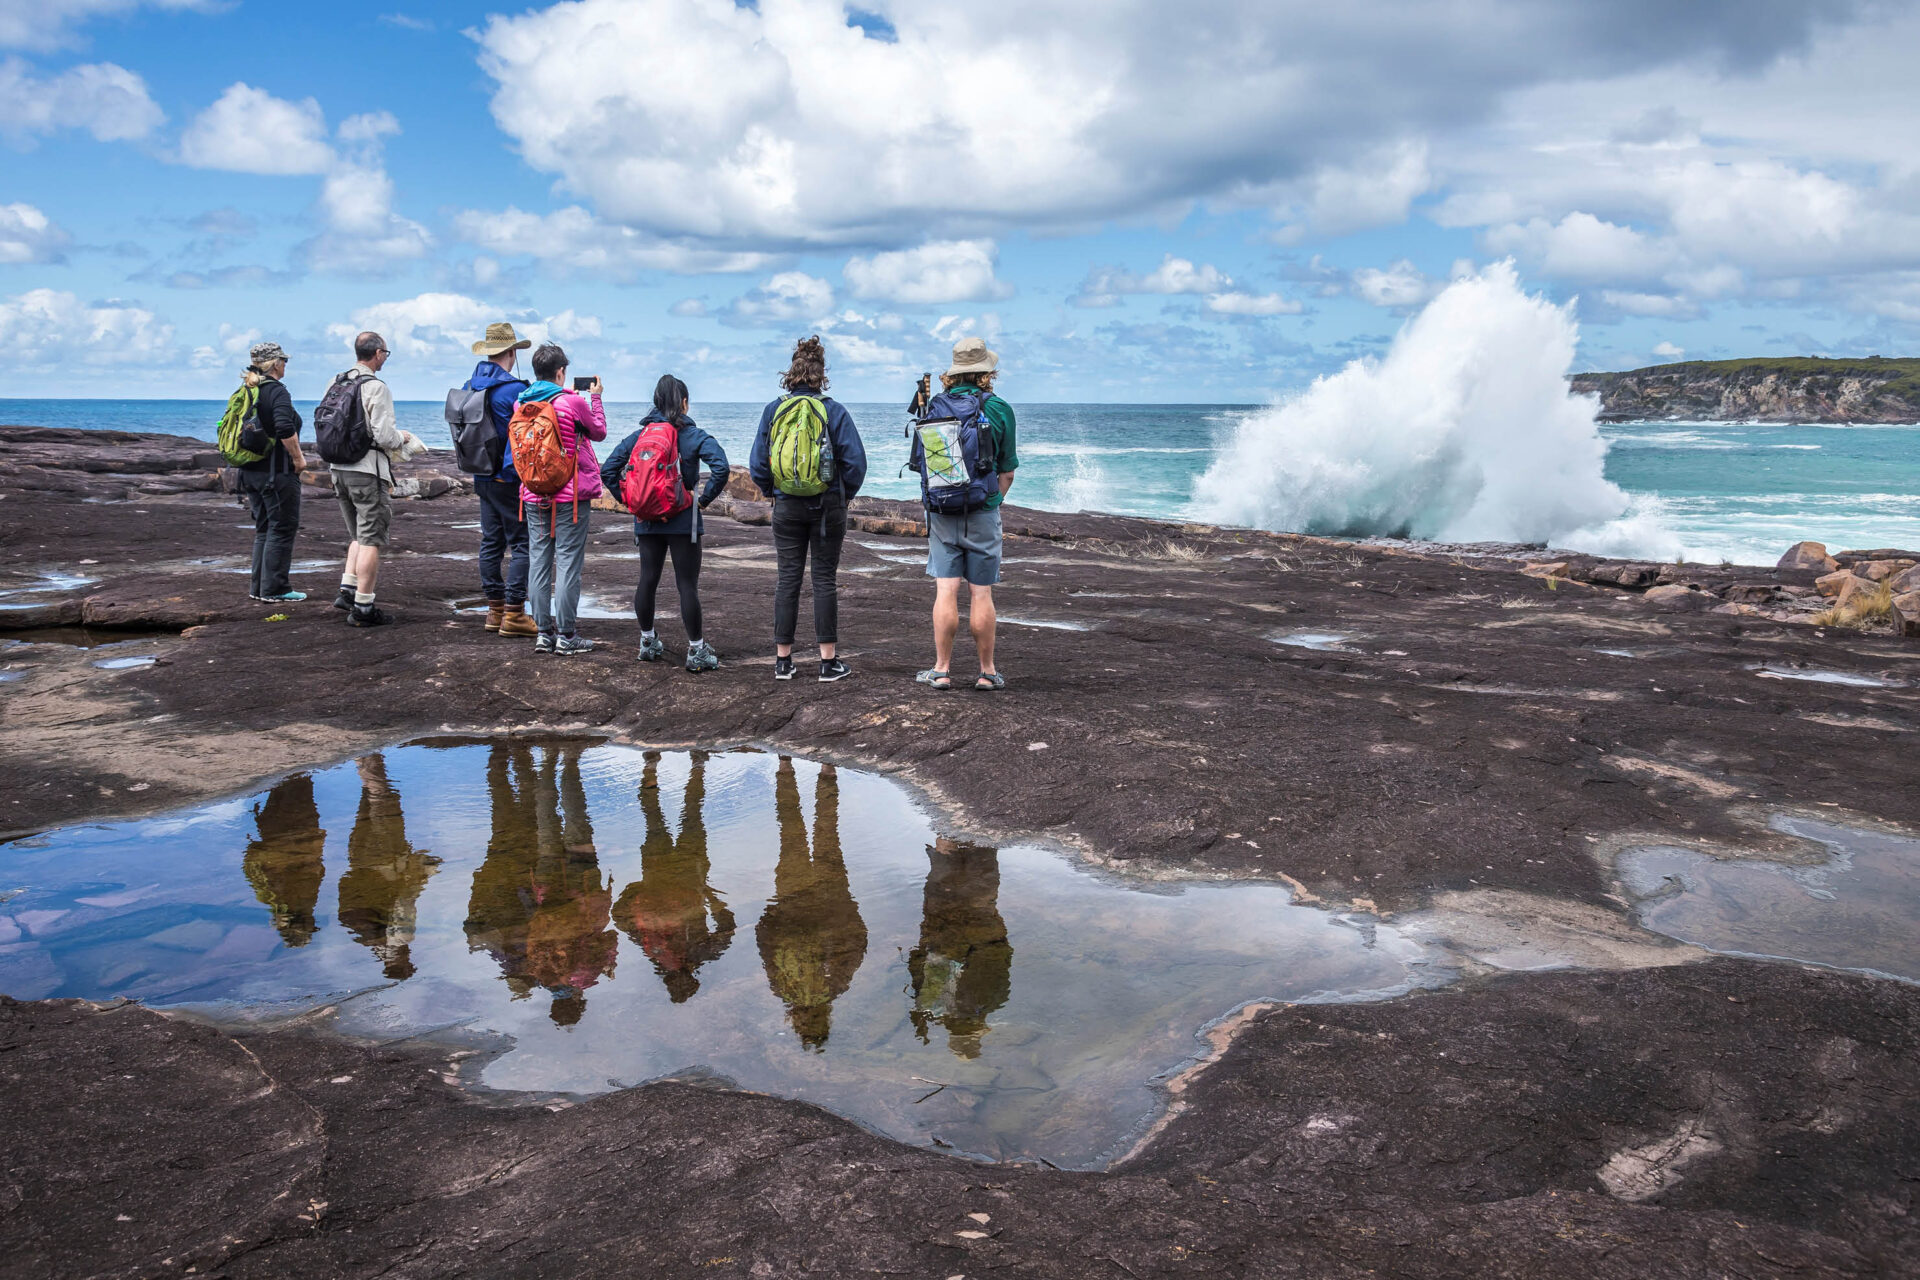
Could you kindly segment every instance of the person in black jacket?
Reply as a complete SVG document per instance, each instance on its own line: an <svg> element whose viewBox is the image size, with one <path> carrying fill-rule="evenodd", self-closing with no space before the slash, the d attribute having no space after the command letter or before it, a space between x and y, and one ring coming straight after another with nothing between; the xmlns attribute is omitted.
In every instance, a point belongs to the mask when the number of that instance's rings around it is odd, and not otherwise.
<svg viewBox="0 0 1920 1280"><path fill-rule="evenodd" d="M618 498L622 490L622 478L642 430L651 423L672 423L677 430L682 482L690 495L698 488L699 463L707 462L709 479L695 504L663 521L635 521L635 541L640 553L640 573L634 596L634 611L642 633L639 660L656 662L665 656L665 647L655 631L655 599L666 561L671 557L682 620L689 641L684 665L690 673L718 669L721 659L703 637L703 620L698 594L704 510L723 492L731 467L722 446L688 416L689 394L685 383L672 375L663 375L656 386L653 409L642 420L641 428L628 435L601 466L601 481L606 492Z"/></svg>
<svg viewBox="0 0 1920 1280"><path fill-rule="evenodd" d="M305 593L292 589L290 574L294 542L300 523L300 473L305 463L298 437L304 423L282 381L288 358L278 343L262 342L250 348L250 365L242 379L249 385L257 387L256 416L259 427L272 442L263 459L238 466L238 488L249 504L255 525L249 595L256 601L287 603L306 600Z"/></svg>

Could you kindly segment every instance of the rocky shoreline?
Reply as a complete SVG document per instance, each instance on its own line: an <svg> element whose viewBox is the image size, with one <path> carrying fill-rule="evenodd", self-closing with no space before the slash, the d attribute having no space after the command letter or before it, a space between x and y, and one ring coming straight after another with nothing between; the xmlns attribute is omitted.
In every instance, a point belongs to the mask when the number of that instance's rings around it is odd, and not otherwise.
<svg viewBox="0 0 1920 1280"><path fill-rule="evenodd" d="M1920 361L1909 359L1831 359L1799 358L1675 362L1626 372L1577 374L1570 380L1573 392L1600 396L1602 422L1666 420L1844 424L1904 424L1920 422Z"/></svg>
<svg viewBox="0 0 1920 1280"><path fill-rule="evenodd" d="M348 1042L313 1018L220 1029L126 1005L0 1001L0 1239L8 1275L850 1274L1719 1276L1916 1274L1920 988L1792 963L1714 957L1638 928L1613 859L1650 843L1751 861L1811 856L1771 820L1795 812L1892 832L1920 829L1912 760L1920 729L1920 648L1881 619L1812 623L1866 591L1900 581L1899 555L1799 549L1775 568L1640 565L1534 552L1372 546L1137 520L1010 511L1004 699L919 691L929 600L909 505L861 502L841 584L851 681L775 687L763 645L772 561L758 496L737 488L711 527L702 596L725 668L703 678L632 662L629 620L584 624L606 647L565 667L485 634L457 608L473 595L471 508L457 476L430 464L410 469L382 594L404 617L385 633L352 632L325 605L326 569L305 580L317 599L285 610L248 603L239 577L249 537L203 443L164 437L0 427L0 603L14 636L74 625L149 636L152 665L107 671L70 645L17 643L0 650L0 829L11 835L230 795L260 780L422 735L584 733L656 745L758 743L892 773L922 788L960 832L1054 842L1129 877L1280 881L1302 902L1421 927L1460 957L1455 986L1375 1004L1308 1004L1249 1011L1149 1142L1104 1174L972 1163L888 1141L802 1103L668 1081L551 1107L483 1105L460 1087L449 1045ZM631 586L630 535L612 512L595 525L586 587L616 605ZM330 503L309 504L295 558L324 567L345 541Z"/></svg>

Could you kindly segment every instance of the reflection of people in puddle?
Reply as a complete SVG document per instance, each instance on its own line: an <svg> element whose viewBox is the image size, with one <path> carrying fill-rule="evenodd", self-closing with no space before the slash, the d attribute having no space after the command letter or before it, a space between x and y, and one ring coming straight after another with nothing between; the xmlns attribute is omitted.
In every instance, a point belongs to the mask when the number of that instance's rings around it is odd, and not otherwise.
<svg viewBox="0 0 1920 1280"><path fill-rule="evenodd" d="M828 1039L832 1002L847 990L864 957L868 934L850 887L839 839L837 776L833 765L822 766L816 783L813 850L811 857L792 761L783 757L777 767L776 804L780 841L774 893L755 931L771 990L787 1005L792 1026L806 1047L820 1050Z"/></svg>
<svg viewBox="0 0 1920 1280"><path fill-rule="evenodd" d="M348 842L348 868L339 882L339 921L363 944L380 957L386 977L403 980L415 973L408 951L415 932L418 897L441 860L426 853L415 851L407 841L399 795L387 779L384 756L376 754L357 761L362 788L358 814Z"/></svg>
<svg viewBox="0 0 1920 1280"><path fill-rule="evenodd" d="M921 1042L927 1042L930 1024L946 1028L950 1050L968 1060L979 1055L989 1015L1004 1006L1010 995L1012 949L997 904L999 877L996 850L940 838L927 850L930 862L919 945L907 957L914 1002L910 1017Z"/></svg>
<svg viewBox="0 0 1920 1280"><path fill-rule="evenodd" d="M297 774L278 782L253 809L259 835L247 845L242 870L260 902L268 908L275 928L289 948L306 945L316 931L315 908L324 875L322 853L326 834L320 825L311 775Z"/></svg>
<svg viewBox="0 0 1920 1280"><path fill-rule="evenodd" d="M657 775L659 753L646 754L640 799L646 825L640 879L627 887L613 907L613 919L648 955L674 1003L684 1002L698 990L697 969L724 953L734 937L735 919L722 898L709 885L710 865L703 819L705 752L694 752L684 795L678 840L669 830L661 806Z"/></svg>
<svg viewBox="0 0 1920 1280"><path fill-rule="evenodd" d="M580 772L580 746L545 747L537 770L529 747L505 744L492 747L488 772L494 822L487 857L475 874L465 930L471 948L493 954L514 997L523 998L539 986L553 995L550 1015L556 1024L570 1027L584 1012L586 988L613 972L618 936L608 927L612 885L601 880Z"/></svg>

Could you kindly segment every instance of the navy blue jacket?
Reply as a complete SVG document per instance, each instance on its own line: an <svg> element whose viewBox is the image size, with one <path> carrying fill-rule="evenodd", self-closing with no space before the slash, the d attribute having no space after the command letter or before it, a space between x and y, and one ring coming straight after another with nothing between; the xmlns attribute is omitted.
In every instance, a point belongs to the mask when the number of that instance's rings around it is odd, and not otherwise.
<svg viewBox="0 0 1920 1280"><path fill-rule="evenodd" d="M828 433L835 457L837 486L849 502L855 497L863 484L867 471L867 461L863 443L851 416L843 405L811 388L795 388L791 394L819 395L826 408ZM752 447L749 463L750 476L763 493L773 494L777 492L770 465L770 430L775 412L786 396L782 396L769 403L763 411Z"/></svg>
<svg viewBox="0 0 1920 1280"><path fill-rule="evenodd" d="M505 442L518 395L530 385L490 360L482 360L463 388L469 390L488 390L487 403L490 417L500 437ZM517 481L511 457L511 449L509 443L504 449L502 469L492 477L497 481Z"/></svg>
<svg viewBox="0 0 1920 1280"><path fill-rule="evenodd" d="M636 537L644 535L693 535L697 541L703 528L700 512L724 490L730 470L729 460L719 442L690 419L682 417L677 420L682 483L691 494L697 488L700 461L705 461L710 472L708 481L694 505L665 521L655 522L634 521ZM606 491L618 500L621 490L621 479L640 433L638 428L625 438L601 466L601 480ZM669 420L655 410L643 418L642 425Z"/></svg>

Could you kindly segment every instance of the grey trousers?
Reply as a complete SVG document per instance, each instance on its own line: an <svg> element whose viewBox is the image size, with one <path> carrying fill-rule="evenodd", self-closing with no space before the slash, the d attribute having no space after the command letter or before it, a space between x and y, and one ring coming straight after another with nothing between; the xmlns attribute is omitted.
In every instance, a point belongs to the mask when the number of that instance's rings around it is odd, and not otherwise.
<svg viewBox="0 0 1920 1280"><path fill-rule="evenodd" d="M526 524L529 546L528 605L542 634L574 635L592 508L583 500L576 509L572 503L550 506L526 506Z"/></svg>

